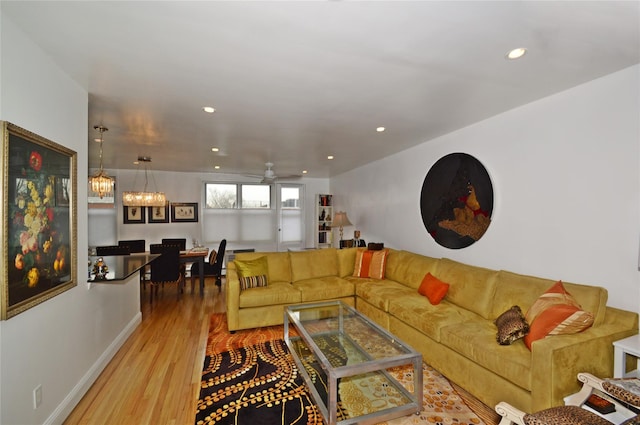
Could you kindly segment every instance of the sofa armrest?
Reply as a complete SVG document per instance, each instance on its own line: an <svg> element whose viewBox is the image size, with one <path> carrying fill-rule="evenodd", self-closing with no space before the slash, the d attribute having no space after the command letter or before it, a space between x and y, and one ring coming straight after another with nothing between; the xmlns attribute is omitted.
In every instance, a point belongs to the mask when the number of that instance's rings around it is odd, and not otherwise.
<svg viewBox="0 0 640 425"><path fill-rule="evenodd" d="M578 391L580 385L577 379L578 372L586 372L601 377L611 377L613 372L613 342L634 334L638 332L638 314L607 307L605 321L602 325L590 328L581 333L570 335L551 336L534 342L532 346L532 371L531 376L532 402L531 411L538 411L553 406L563 405L563 397Z"/></svg>
<svg viewBox="0 0 640 425"><path fill-rule="evenodd" d="M235 263L231 262L227 264L226 277L226 286L225 290L226 294L226 308L228 328L231 331L238 329L239 325L239 308L240 284Z"/></svg>

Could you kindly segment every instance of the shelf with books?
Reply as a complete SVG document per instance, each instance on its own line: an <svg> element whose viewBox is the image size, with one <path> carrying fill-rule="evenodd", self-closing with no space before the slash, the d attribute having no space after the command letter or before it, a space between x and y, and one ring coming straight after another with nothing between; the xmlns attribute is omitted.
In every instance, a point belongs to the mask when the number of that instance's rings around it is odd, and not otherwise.
<svg viewBox="0 0 640 425"><path fill-rule="evenodd" d="M332 195L328 194L318 194L316 197L316 209L315 232L316 236L315 245L316 248L327 248L332 246L332 225L333 212Z"/></svg>

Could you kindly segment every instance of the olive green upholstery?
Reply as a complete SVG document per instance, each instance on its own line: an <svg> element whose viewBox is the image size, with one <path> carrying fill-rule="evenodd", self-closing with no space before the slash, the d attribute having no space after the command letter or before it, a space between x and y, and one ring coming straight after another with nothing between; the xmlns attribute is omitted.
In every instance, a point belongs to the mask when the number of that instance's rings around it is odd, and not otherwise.
<svg viewBox="0 0 640 425"><path fill-rule="evenodd" d="M638 314L606 306L607 290L601 287L563 282L565 287L586 311L593 313L595 321L592 327L578 334L546 337L533 343L531 352L520 339L511 345L499 345L496 340L495 318L516 304L525 312L556 281L499 270L494 270L461 263L447 258L433 258L405 251L390 249L387 260L385 280L353 277L357 248L330 249L294 252L237 253L237 260L249 260L266 256L268 265L268 286L240 291L237 272L233 263L227 265L226 307L229 331L282 324L286 305L333 300L344 301L421 352L426 362L489 406L505 401L524 411L533 412L563 404L563 398L579 390L578 372L587 372L597 376L613 376L613 341L638 333ZM418 293L418 288L427 272L450 285L449 291L440 304L432 305L427 298Z"/></svg>

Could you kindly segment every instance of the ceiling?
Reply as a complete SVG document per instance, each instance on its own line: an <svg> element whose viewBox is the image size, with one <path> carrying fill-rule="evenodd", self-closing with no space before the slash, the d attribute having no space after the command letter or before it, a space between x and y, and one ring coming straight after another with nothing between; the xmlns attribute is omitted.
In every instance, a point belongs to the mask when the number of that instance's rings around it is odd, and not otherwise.
<svg viewBox="0 0 640 425"><path fill-rule="evenodd" d="M140 154L152 157L153 170L213 172L216 164L225 172L261 174L267 161L275 163L276 175L298 174L307 169L309 177L329 177L427 141L492 116L640 62L640 3L636 1L567 2L563 1L286 2L86 1L1 1L1 11L89 93L89 167L98 167L98 134L92 126L102 124L110 129L104 136L104 168L136 168L133 162ZM528 53L516 62L504 59L507 50L526 46ZM202 111L203 105L217 108L212 115Z"/></svg>

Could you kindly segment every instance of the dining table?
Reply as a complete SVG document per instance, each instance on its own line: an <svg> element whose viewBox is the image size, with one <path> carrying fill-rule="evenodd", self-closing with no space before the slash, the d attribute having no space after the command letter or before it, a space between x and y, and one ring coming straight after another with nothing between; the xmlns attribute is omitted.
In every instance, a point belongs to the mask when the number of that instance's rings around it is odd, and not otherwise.
<svg viewBox="0 0 640 425"><path fill-rule="evenodd" d="M180 255L179 258L181 263L192 263L196 262L199 263L199 273L200 291L200 295L204 295L204 260L207 256L209 252L209 248L205 247L198 247L187 250L180 251Z"/></svg>

